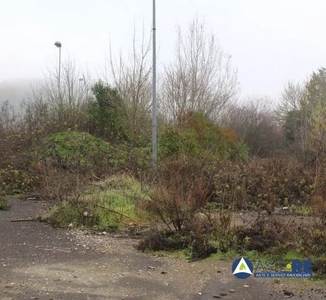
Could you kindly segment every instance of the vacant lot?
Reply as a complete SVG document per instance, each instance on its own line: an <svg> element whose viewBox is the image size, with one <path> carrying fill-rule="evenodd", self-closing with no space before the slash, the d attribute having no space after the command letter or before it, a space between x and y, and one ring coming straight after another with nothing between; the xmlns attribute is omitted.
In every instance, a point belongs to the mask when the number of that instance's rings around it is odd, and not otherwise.
<svg viewBox="0 0 326 300"><path fill-rule="evenodd" d="M11 209L7 211L0 211L0 264L1 269L0 278L0 299L25 299L132 299L232 299L283 299L287 297L294 299L324 299L326 295L326 289L322 290L315 286L311 289L302 281L280 282L252 279L241 281L234 278L230 271L231 261L220 261L206 260L190 263L183 260L160 257L137 252L133 247L135 240L119 236L114 237L107 235L86 235L77 231L52 228L46 224L34 221L11 222L37 216L44 208L40 202L14 200L10 201ZM307 290L303 291L306 285Z"/></svg>

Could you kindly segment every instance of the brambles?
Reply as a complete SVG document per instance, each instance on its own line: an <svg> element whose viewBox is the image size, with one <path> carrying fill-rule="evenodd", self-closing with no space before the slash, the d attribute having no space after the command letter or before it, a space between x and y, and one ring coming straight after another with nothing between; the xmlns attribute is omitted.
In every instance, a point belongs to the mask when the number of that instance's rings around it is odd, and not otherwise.
<svg viewBox="0 0 326 300"><path fill-rule="evenodd" d="M314 192L314 178L312 173L301 164L292 159L269 158L271 159L252 159L246 164L237 164L227 163L222 165L214 177L214 181L216 188L215 195L213 199L219 206L235 209L242 209L263 210L271 214L275 208L294 205L300 206L301 205L310 204L311 198Z"/></svg>
<svg viewBox="0 0 326 300"><path fill-rule="evenodd" d="M154 191L147 208L162 221L170 231L183 231L189 222L200 209L205 207L207 200L213 192L212 177L210 173L206 170L200 162L188 159L181 159L167 163L160 167L157 173L157 179L154 185Z"/></svg>
<svg viewBox="0 0 326 300"><path fill-rule="evenodd" d="M286 250L285 248L289 243L293 242L291 237L296 229L281 222L275 218L270 216L261 216L260 214L250 227L243 227L235 230L235 234L237 237L238 242L237 246L240 250L244 250L249 251L255 250L262 253L275 253Z"/></svg>
<svg viewBox="0 0 326 300"><path fill-rule="evenodd" d="M147 248L151 249L170 250L177 247L184 248L190 247L192 258L202 258L210 255L215 248L210 244L209 237L211 224L210 221L201 215L201 211L205 209L207 202L213 191L212 179L212 175L204 166L202 162L195 160L186 158L164 163L157 171L157 178L152 186L153 190L150 201L148 203L147 208L154 217L156 223L161 224L162 229L156 229L156 231L148 236L140 243L139 248L143 250Z"/></svg>
<svg viewBox="0 0 326 300"><path fill-rule="evenodd" d="M304 248L319 255L325 246L312 232L306 233L297 229L300 234L294 234L298 224L292 224L282 213L297 214L305 208L310 206L313 193L313 176L302 165L290 160L276 159L254 159L245 164L239 164L227 162L209 166L198 160L184 158L164 163L158 170L156 179L153 184L153 192L147 207L156 218L155 223L160 225L155 234L146 237L139 247L143 249L150 248L154 245L156 250L161 245L161 250L168 250L170 243L165 240L171 240L175 236L175 244L189 249L190 255L194 258L204 257L217 250L227 252L232 250L243 251L250 251L254 250L266 253L282 253L294 248L302 255ZM248 224L238 224L234 218L234 213L239 210L258 212L258 218ZM318 251L303 245L301 238L321 246ZM278 219L275 215L281 215Z"/></svg>
<svg viewBox="0 0 326 300"><path fill-rule="evenodd" d="M31 190L35 181L37 177L30 173L29 170L24 170L24 168L15 168L10 165L0 170L0 175L1 189L5 195L10 195L19 194L23 194Z"/></svg>

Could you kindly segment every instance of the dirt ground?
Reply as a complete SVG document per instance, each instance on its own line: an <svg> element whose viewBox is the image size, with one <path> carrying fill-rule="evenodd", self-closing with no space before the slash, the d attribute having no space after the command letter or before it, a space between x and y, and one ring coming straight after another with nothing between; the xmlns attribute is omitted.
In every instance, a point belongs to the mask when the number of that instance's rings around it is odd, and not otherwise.
<svg viewBox="0 0 326 300"><path fill-rule="evenodd" d="M42 203L28 200L10 200L11 210L0 212L0 299L4 300L37 299L52 300L63 299L67 300L106 299L167 299L171 300L176 299L237 299L241 300L260 299L326 299L326 287L309 284L301 279L294 281L250 278L246 280L236 279L231 272L232 261L221 261L205 260L191 263L183 260L155 256L138 252L133 246L137 241L126 237L105 235L88 235L80 231L73 230L57 229L43 223L35 221L11 222L14 220L38 216L42 209Z"/></svg>

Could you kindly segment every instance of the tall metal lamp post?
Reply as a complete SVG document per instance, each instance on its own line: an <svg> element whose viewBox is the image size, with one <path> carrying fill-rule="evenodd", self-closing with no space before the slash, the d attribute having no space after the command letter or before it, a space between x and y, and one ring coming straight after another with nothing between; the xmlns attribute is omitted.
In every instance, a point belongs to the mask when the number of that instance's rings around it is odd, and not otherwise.
<svg viewBox="0 0 326 300"><path fill-rule="evenodd" d="M156 9L155 0L153 0L153 67L152 69L153 73L152 94L152 147L152 163L154 168L156 168L157 162L157 118L156 91Z"/></svg>
<svg viewBox="0 0 326 300"><path fill-rule="evenodd" d="M57 40L54 44L58 49L59 47L59 57L58 78L58 88L59 98L61 101L61 87L60 82L61 84L61 77L60 79L61 75L61 50L62 44L58 41Z"/></svg>

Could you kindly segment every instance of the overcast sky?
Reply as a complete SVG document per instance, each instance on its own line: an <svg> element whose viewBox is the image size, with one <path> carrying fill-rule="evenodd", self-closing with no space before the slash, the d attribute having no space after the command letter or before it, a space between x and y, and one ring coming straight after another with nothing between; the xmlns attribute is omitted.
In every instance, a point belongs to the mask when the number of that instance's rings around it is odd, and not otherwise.
<svg viewBox="0 0 326 300"><path fill-rule="evenodd" d="M302 81L318 68L325 66L326 56L326 41L325 37L326 21L326 0L156 0L157 12L157 39L159 52L158 61L160 66L172 59L177 26L186 27L195 17L205 21L208 30L214 34L221 48L231 56L233 65L238 71L242 98L251 95L269 96L273 101L277 101L287 80ZM9 0L1 0L0 33L0 101L1 99L1 88L18 79L28 79L41 78L48 68L55 68L58 57L58 49L53 45L58 39L62 44L62 58L72 57L82 68L88 68L94 77L101 75L110 44L114 51L125 50L130 44L134 29L141 35L144 30L145 37L150 35L152 19L152 0Z"/></svg>

